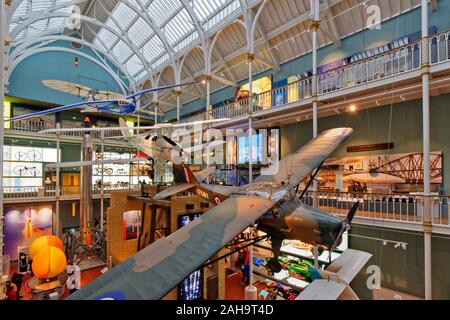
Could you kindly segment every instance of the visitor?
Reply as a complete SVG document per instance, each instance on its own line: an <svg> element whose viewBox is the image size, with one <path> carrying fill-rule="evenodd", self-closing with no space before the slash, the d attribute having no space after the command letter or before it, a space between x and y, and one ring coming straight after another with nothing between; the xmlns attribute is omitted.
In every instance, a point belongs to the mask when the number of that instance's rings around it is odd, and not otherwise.
<svg viewBox="0 0 450 320"><path fill-rule="evenodd" d="M245 248L239 252L238 259L238 264L240 265L241 269L242 276L241 283L243 285L247 285L249 284L250 266L249 262L250 258L250 253L248 248Z"/></svg>
<svg viewBox="0 0 450 320"><path fill-rule="evenodd" d="M22 297L20 294L21 289L23 280L23 274L17 273L17 272L13 274L11 281L17 288L16 300L20 300Z"/></svg>
<svg viewBox="0 0 450 320"><path fill-rule="evenodd" d="M7 291L6 292L7 300L16 300L17 298L17 289L15 285L10 281L7 281L6 283L6 287Z"/></svg>

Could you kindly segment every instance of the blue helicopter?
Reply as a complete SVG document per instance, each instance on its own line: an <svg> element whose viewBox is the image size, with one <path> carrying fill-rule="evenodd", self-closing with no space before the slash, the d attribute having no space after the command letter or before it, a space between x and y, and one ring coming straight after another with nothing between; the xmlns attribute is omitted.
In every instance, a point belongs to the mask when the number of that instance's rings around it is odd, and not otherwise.
<svg viewBox="0 0 450 320"><path fill-rule="evenodd" d="M9 119L5 119L5 122L10 122L28 119L38 116L78 108L86 108L90 109L95 108L97 112L103 112L121 115L129 115L135 113L137 106L136 98L141 96L146 93L154 92L184 86L195 84L197 82L190 82L188 83L177 84L142 90L120 99L100 100L96 100L86 101L68 105L53 108L15 117Z"/></svg>

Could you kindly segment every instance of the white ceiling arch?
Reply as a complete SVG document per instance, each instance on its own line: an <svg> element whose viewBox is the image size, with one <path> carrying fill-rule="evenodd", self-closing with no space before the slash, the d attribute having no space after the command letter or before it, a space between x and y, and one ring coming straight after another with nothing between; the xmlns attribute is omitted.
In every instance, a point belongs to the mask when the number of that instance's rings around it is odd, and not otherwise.
<svg viewBox="0 0 450 320"><path fill-rule="evenodd" d="M10 32L10 36L13 41L18 35L23 30L29 25L31 25L36 22L50 18L55 17L60 17L67 18L71 16L71 13L67 11L61 11L57 12L37 13L31 15L20 24L16 25L12 31ZM80 15L76 17L78 17L81 21L85 22L102 27L118 37L120 37L122 42L126 44L129 49L136 54L136 55L144 65L150 70L152 69L142 54L137 47L116 30L113 28L97 20L87 16ZM119 61L122 59L118 59Z"/></svg>
<svg viewBox="0 0 450 320"><path fill-rule="evenodd" d="M80 44L100 53L113 63L124 75L126 75L132 90L136 90L137 84L134 80L132 76L128 73L127 69L122 66L111 54L95 45L91 43L81 39L74 37L70 36L58 35L46 35L42 36L24 39L16 43L13 52L9 56L9 61L11 65L17 57L18 58L21 55L26 51L32 49L30 47L36 44L41 44L46 45L51 43L55 41L59 41L72 42Z"/></svg>
<svg viewBox="0 0 450 320"><path fill-rule="evenodd" d="M9 79L12 74L19 64L26 59L37 54L48 52L61 52L75 54L87 59L96 64L106 71L115 81L118 85L122 93L125 95L129 92L128 91L117 74L106 64L101 63L100 61L87 54L74 49L61 47L55 47L48 46L40 48L33 48L25 50L22 53L10 66L8 70L8 74L7 79Z"/></svg>

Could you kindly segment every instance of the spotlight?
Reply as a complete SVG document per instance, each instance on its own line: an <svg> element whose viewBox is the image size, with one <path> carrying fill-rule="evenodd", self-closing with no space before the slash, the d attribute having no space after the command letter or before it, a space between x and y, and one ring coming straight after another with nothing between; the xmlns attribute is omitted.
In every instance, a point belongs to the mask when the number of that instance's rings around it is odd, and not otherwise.
<svg viewBox="0 0 450 320"><path fill-rule="evenodd" d="M79 63L78 57L76 55L74 58L74 63L75 67L78 67Z"/></svg>
<svg viewBox="0 0 450 320"><path fill-rule="evenodd" d="M380 103L377 99L376 104L378 106L380 106Z"/></svg>
<svg viewBox="0 0 450 320"><path fill-rule="evenodd" d="M401 243L396 243L394 247L395 248L399 248L401 245Z"/></svg>
<svg viewBox="0 0 450 320"><path fill-rule="evenodd" d="M206 84L206 80L204 78L202 81L202 84Z"/></svg>
<svg viewBox="0 0 450 320"><path fill-rule="evenodd" d="M405 250L407 249L407 243L403 243L402 245L402 249Z"/></svg>
<svg viewBox="0 0 450 320"><path fill-rule="evenodd" d="M348 109L349 111L349 112L353 113L357 111L357 109L356 105L352 104L353 105L350 105Z"/></svg>
<svg viewBox="0 0 450 320"><path fill-rule="evenodd" d="M403 102L404 101L407 99L402 95L401 94L400 98Z"/></svg>
<svg viewBox="0 0 450 320"><path fill-rule="evenodd" d="M388 242L385 240L383 242L383 246L386 246Z"/></svg>

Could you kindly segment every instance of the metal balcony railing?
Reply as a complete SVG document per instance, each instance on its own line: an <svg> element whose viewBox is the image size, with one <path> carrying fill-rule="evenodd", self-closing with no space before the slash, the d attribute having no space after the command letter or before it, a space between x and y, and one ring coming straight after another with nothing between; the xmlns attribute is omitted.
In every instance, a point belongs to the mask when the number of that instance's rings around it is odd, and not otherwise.
<svg viewBox="0 0 450 320"><path fill-rule="evenodd" d="M431 222L433 225L446 226L450 227L449 210L450 196L432 196L424 197L423 195L395 194L361 194L341 192L320 192L308 191L303 198L303 202L309 205L313 205L316 197L319 208L332 214L343 215L347 215L350 209L356 201L360 201L360 205L355 216L372 220L389 221L420 224L424 223L424 204L426 197L430 200L432 209Z"/></svg>
<svg viewBox="0 0 450 320"><path fill-rule="evenodd" d="M48 198L53 198L57 196L57 189L55 186L47 187L23 186L18 187L3 187L4 198L5 200L12 199L25 199ZM129 184L125 183L117 184L108 185L104 186L103 190L103 194L108 195L113 191L128 190L137 190L141 187L138 185ZM70 187L64 186L60 186L60 197L80 197L79 187L77 186ZM92 185L92 191L93 195L101 195L101 189L97 186Z"/></svg>
<svg viewBox="0 0 450 320"><path fill-rule="evenodd" d="M316 75L318 96L369 83L411 71L421 69L423 61L429 61L431 65L450 60L450 31L446 31L429 37L429 48L423 51L423 58L421 40L357 61ZM252 113L275 108L302 101L312 96L312 76L253 96ZM226 118L235 118L249 114L249 98L218 107L206 112L200 113L182 120L181 122L187 122L199 120Z"/></svg>
<svg viewBox="0 0 450 320"><path fill-rule="evenodd" d="M6 128L5 132L10 134L17 133L23 133L33 135L47 129L56 129L56 124L52 122L41 121L19 120L21 121L16 121L11 124L10 128ZM110 142L121 143L117 138L123 135L120 131L104 131L104 141ZM83 136L84 132L61 132L61 138L76 138L81 140ZM101 133L97 131L93 131L91 134L94 140L101 140ZM79 128L79 126L63 123L61 126L62 129L66 129ZM51 137L54 139L56 135L55 133L41 133L41 135Z"/></svg>

